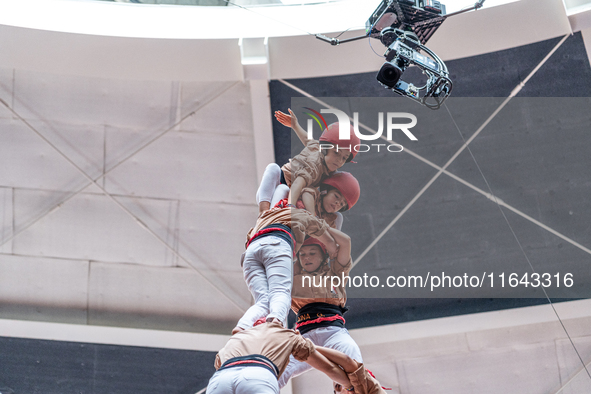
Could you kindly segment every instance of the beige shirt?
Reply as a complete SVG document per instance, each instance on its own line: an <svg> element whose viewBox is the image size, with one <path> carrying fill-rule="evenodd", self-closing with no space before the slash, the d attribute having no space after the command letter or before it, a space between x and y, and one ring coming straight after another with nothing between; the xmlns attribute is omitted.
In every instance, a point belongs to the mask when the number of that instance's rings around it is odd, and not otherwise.
<svg viewBox="0 0 591 394"><path fill-rule="evenodd" d="M379 382L369 374L362 363L360 366L355 372L347 374L351 383L354 387L356 394L386 394L385 390L381 386Z"/></svg>
<svg viewBox="0 0 591 394"><path fill-rule="evenodd" d="M257 354L265 356L272 361L279 370L279 376L283 373L289 362L289 356L293 355L296 360L301 361L306 361L311 354L316 350L314 345L310 340L305 338L298 334L293 330L283 328L280 324L271 322L261 324L248 330L242 331L232 336L223 348L217 353L214 365L217 371L227 360L232 358Z"/></svg>
<svg viewBox="0 0 591 394"><path fill-rule="evenodd" d="M305 187L314 187L319 185L322 180L330 175L330 174L324 160L324 154L321 150L319 141L315 140L309 140L305 148L297 155L281 168L283 172L287 185L290 187L294 180L299 177L303 177L305 181Z"/></svg>
<svg viewBox="0 0 591 394"><path fill-rule="evenodd" d="M247 235L247 244L258 231L269 225L278 223L290 227L294 238L296 242L295 251L299 250L299 247L304 241L306 235L318 237L323 235L328 228L327 223L323 220L317 218L306 210L293 208L273 208L262 213L257 220L255 227L250 230Z"/></svg>
<svg viewBox="0 0 591 394"><path fill-rule="evenodd" d="M306 193L311 194L314 199L315 205L315 212L316 216L322 219L332 228L336 228L336 221L337 217L338 217L336 213L329 213L325 212L322 206L322 199L320 194L320 190L317 188L304 188L302 191L302 197Z"/></svg>
<svg viewBox="0 0 591 394"><path fill-rule="evenodd" d="M297 314L300 309L309 303L322 302L343 307L345 307L347 298L345 284L342 280L343 274L346 278L352 266L352 261L351 257L345 266L340 265L336 260L331 261L330 265L326 264L316 272L312 273L308 273L304 271L297 260L294 264L294 274L292 292L292 310ZM332 287L330 277L335 275L341 279L339 286ZM325 286L315 287L314 284L324 284L324 277L329 277Z"/></svg>

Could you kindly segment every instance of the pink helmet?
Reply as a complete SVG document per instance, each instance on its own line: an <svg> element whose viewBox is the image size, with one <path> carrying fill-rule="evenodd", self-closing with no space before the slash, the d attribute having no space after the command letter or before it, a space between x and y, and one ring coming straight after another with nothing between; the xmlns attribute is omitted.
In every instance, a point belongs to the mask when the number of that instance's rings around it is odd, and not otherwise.
<svg viewBox="0 0 591 394"><path fill-rule="evenodd" d="M343 196L347 202L347 210L352 208L356 203L360 196L360 188L359 183L355 177L348 172L337 172L323 181L322 180L322 184L328 185L338 189Z"/></svg>
<svg viewBox="0 0 591 394"><path fill-rule="evenodd" d="M349 150L351 154L350 154L346 162L349 162L355 157L358 152L353 147L360 145L360 138L355 134L352 124L350 127L349 134L350 138L341 140L339 136L339 124L340 123L336 122L329 125L324 131L319 139L321 141L330 143L334 145L338 145L339 149L344 149Z"/></svg>

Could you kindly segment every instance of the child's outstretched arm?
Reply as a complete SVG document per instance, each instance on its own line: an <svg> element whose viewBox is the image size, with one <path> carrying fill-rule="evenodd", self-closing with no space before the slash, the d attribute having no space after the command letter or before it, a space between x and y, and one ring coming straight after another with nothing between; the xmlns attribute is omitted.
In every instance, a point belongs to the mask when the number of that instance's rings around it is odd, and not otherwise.
<svg viewBox="0 0 591 394"><path fill-rule="evenodd" d="M315 351L307 358L306 362L313 367L326 374L329 378L345 387L352 387L349 379L345 372L334 363L328 360L321 352Z"/></svg>
<svg viewBox="0 0 591 394"><path fill-rule="evenodd" d="M295 115L291 109L288 109L289 115L284 113L280 111L275 111L275 116L278 121L282 124L287 127L291 127L296 133L296 134L305 147L309 141L307 136L307 132L300 126Z"/></svg>
<svg viewBox="0 0 591 394"><path fill-rule="evenodd" d="M353 373L358 369L360 364L358 362L347 355L339 351L319 346L317 346L316 350L323 355L330 361L338 365L343 368L346 373Z"/></svg>

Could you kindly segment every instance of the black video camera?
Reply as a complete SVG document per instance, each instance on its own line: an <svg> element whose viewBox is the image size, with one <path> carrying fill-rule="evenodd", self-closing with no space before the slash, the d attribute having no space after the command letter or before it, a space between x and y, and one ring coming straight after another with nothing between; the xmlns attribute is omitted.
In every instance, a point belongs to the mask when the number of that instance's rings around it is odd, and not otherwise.
<svg viewBox="0 0 591 394"><path fill-rule="evenodd" d="M438 109L446 98L450 95L453 85L446 66L436 54L423 45L433 34L445 19L445 6L438 1L428 0L383 0L366 23L366 32L370 37L378 39L388 48L384 55L386 61L379 71L376 78L382 85L400 95L408 97L432 109ZM416 66L428 77L424 86L419 86L400 80L403 74L409 66Z"/></svg>
<svg viewBox="0 0 591 394"><path fill-rule="evenodd" d="M420 43L415 33L389 28L382 31L386 34L392 36L391 29L397 38L389 45L384 55L386 60L378 73L376 78L382 85L400 95L409 97L432 109L438 109L446 98L450 95L453 86L444 63L431 51ZM400 80L406 69L411 65L420 68L428 78L424 86L418 87L413 84ZM429 56L420 53L419 51L426 52Z"/></svg>

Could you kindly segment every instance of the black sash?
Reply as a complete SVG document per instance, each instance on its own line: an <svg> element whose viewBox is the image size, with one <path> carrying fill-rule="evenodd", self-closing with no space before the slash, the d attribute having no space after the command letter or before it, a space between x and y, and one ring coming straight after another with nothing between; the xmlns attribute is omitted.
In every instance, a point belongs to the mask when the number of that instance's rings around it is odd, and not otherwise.
<svg viewBox="0 0 591 394"><path fill-rule="evenodd" d="M219 371L230 368L244 366L256 366L265 368L272 372L277 379L280 371L277 366L270 360L266 357L262 355L255 354L253 355L243 356L239 357L235 357L227 360L218 370Z"/></svg>
<svg viewBox="0 0 591 394"><path fill-rule="evenodd" d="M296 327L302 334L317 328L332 326L345 327L345 320L342 315L348 310L348 308L321 302L307 304L301 308L297 314Z"/></svg>

